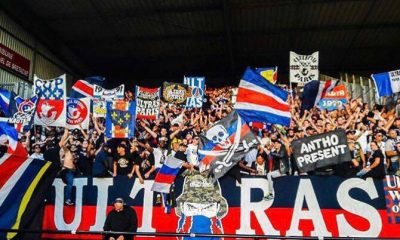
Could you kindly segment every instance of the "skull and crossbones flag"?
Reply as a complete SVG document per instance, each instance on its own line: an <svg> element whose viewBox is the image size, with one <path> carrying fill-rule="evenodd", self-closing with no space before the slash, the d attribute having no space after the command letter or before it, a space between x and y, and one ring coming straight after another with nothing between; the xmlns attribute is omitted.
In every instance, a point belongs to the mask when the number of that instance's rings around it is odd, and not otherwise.
<svg viewBox="0 0 400 240"><path fill-rule="evenodd" d="M310 81L319 79L319 71L318 67L319 63L319 51L315 52L310 55L301 55L291 51L290 54L290 81L296 83L304 83L304 84Z"/></svg>
<svg viewBox="0 0 400 240"><path fill-rule="evenodd" d="M204 133L200 135L200 143L198 153L199 153L200 167L200 171L210 170L210 172L215 179L220 178L242 159L247 152L252 149L257 147L259 145L259 141L255 137L250 128L234 110L229 115L219 121Z"/></svg>

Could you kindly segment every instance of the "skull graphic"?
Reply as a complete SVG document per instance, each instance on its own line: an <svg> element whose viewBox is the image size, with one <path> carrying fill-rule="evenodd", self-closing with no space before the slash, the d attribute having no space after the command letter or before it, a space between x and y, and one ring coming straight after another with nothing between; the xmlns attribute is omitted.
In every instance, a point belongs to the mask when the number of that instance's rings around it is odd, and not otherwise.
<svg viewBox="0 0 400 240"><path fill-rule="evenodd" d="M218 144L221 148L226 149L228 149L232 144L229 138L229 134L228 133L224 126L220 125L215 125L207 131L206 136L207 139L211 140L214 144Z"/></svg>

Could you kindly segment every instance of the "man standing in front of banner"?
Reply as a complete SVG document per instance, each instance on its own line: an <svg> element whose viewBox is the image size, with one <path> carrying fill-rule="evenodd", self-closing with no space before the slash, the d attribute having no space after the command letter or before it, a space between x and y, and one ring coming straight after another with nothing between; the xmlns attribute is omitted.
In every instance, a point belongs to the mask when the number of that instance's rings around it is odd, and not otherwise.
<svg viewBox="0 0 400 240"><path fill-rule="evenodd" d="M114 208L108 215L105 222L104 227L103 226L104 231L125 232L130 232L134 233L137 232L137 226L138 224L137 215L133 208L126 206L124 200L121 198L116 198L114 202ZM106 234L105 239L108 240L124 240L133 239L133 237L129 235L115 234Z"/></svg>

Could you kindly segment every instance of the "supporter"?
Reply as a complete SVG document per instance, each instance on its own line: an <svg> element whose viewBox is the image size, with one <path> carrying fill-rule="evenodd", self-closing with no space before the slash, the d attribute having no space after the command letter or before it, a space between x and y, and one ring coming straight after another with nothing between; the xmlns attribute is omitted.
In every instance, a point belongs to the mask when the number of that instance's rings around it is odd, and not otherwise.
<svg viewBox="0 0 400 240"><path fill-rule="evenodd" d="M103 229L104 231L123 232L127 232L136 233L138 225L137 215L134 209L128 206L125 206L124 200L121 198L117 198L114 202L114 209L109 212L105 221ZM110 240L122 240L133 239L132 235L109 234L105 234L105 239Z"/></svg>
<svg viewBox="0 0 400 240"><path fill-rule="evenodd" d="M389 132L388 139L385 144L385 154L388 159L388 174L394 174L399 168L399 154L398 154L396 145L400 140L395 129L390 129Z"/></svg>
<svg viewBox="0 0 400 240"><path fill-rule="evenodd" d="M267 157L267 156L262 154L258 154L256 159L257 160L252 163L251 168L256 171L251 175L265 176L269 170L268 162L266 161L265 157Z"/></svg>
<svg viewBox="0 0 400 240"><path fill-rule="evenodd" d="M155 167L154 162L154 157L153 153L149 152L148 150L144 150L137 156L135 161L134 168L135 173L138 178L140 183L142 184L144 183L144 179L147 179L151 177L149 176L154 176Z"/></svg>
<svg viewBox="0 0 400 240"><path fill-rule="evenodd" d="M188 146L186 152L186 154L188 162L189 163L195 166L199 166L199 164L198 157L199 157L197 153L199 141L199 137L195 136L191 141L191 142ZM191 136L193 135L187 134Z"/></svg>
<svg viewBox="0 0 400 240"><path fill-rule="evenodd" d="M94 159L92 172L93 176L98 177L108 177L113 175L113 160L112 151L110 147L106 142L97 152L97 153Z"/></svg>
<svg viewBox="0 0 400 240"><path fill-rule="evenodd" d="M73 183L74 176L76 172L76 168L75 163L77 159L77 149L75 145L73 145L69 144L69 140L71 136L70 137L69 132L66 128L59 144L63 152L63 158L62 156L63 162L63 168L62 177L67 186L66 185L65 195L65 199L66 199L65 203L68 205L73 205L72 197Z"/></svg>
<svg viewBox="0 0 400 240"><path fill-rule="evenodd" d="M34 153L29 156L34 159L44 160L43 152L42 154L41 152L41 148L39 144L35 144L37 145L34 145L33 150L34 148Z"/></svg>
<svg viewBox="0 0 400 240"><path fill-rule="evenodd" d="M379 178L383 178L385 175L384 160L384 156L376 141L371 141L370 145L372 152L372 153L368 159L366 165L362 170L361 174L358 174L365 178L370 177Z"/></svg>
<svg viewBox="0 0 400 240"><path fill-rule="evenodd" d="M129 153L127 153L126 145L120 143L117 147L117 155L116 153L114 157L113 172L113 176L122 175L129 176L127 177L132 178L134 174L134 156Z"/></svg>

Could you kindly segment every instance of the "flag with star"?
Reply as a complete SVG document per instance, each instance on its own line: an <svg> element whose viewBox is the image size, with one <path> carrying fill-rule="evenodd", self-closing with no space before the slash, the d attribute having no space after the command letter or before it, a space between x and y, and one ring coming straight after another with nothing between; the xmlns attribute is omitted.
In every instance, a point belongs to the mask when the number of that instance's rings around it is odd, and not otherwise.
<svg viewBox="0 0 400 240"><path fill-rule="evenodd" d="M38 97L36 112L35 113L34 124L48 126L65 127L66 123L66 73L60 76L53 79L44 80L34 75L34 84L33 88L34 92Z"/></svg>
<svg viewBox="0 0 400 240"><path fill-rule="evenodd" d="M130 138L134 137L134 131L136 119L135 112L136 114L136 104L134 101L130 102L120 100L116 100L118 101L107 102L106 125L105 136L109 138Z"/></svg>

